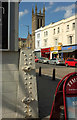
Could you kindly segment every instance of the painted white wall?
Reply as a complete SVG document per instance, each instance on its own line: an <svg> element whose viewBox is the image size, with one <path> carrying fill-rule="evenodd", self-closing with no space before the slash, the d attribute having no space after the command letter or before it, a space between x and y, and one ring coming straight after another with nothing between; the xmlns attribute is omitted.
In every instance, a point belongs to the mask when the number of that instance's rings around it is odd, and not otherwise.
<svg viewBox="0 0 77 120"><path fill-rule="evenodd" d="M35 31L35 48L38 49L37 42L38 41L40 41L40 47L38 48L42 48L55 47L56 46L55 43L55 39L57 39L57 43L62 43L63 46L72 45L77 44L77 40L76 39L75 34L77 30L76 28L77 22L76 24L77 19L77 15L75 15L69 18L65 19L64 19L55 23L52 23L46 26ZM69 38L67 37L72 36L72 44L69 43ZM72 24L75 23L75 28L73 31ZM40 32L40 37L38 40L37 35L38 34L39 34ZM69 25L69 31L67 31L67 25ZM43 34L47 31L48 33L48 35ZM60 31L58 34L58 26ZM55 34L53 34L54 28L55 30ZM45 40L47 40L47 44L45 44ZM57 45L58 47L58 44Z"/></svg>
<svg viewBox="0 0 77 120"><path fill-rule="evenodd" d="M42 28L41 28L37 30L35 30L35 48L36 50L41 48L41 43L42 39L41 36L42 32ZM39 41L39 45L38 47L38 43ZM38 36L39 34L39 38Z"/></svg>

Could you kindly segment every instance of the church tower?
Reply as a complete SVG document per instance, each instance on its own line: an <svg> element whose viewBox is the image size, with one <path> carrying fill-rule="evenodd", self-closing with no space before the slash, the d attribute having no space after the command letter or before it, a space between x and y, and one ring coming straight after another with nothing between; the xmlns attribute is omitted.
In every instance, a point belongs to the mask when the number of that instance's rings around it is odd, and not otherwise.
<svg viewBox="0 0 77 120"><path fill-rule="evenodd" d="M41 9L40 9L38 14L37 12L37 4L35 7L35 12L34 14L34 9L32 7L32 49L35 49L35 30L39 29L40 27L44 27L45 25L45 5L43 8L43 13L41 13Z"/></svg>

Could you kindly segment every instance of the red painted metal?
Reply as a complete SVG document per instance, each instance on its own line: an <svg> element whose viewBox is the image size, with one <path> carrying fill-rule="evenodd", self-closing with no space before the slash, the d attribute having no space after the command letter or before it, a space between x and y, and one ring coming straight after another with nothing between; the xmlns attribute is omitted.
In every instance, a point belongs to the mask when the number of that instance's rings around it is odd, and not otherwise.
<svg viewBox="0 0 77 120"><path fill-rule="evenodd" d="M71 73L68 74L61 79L60 82L58 83L57 88L56 88L55 97L52 105L51 114L50 114L50 120L52 120L52 115L54 110L54 106L57 106L55 104L56 102L57 95L61 95L61 92L63 92L63 96L62 97L63 97L63 104L64 104L64 114L65 114L65 120L67 120L67 112L66 112L66 92L67 92L67 96L68 96L68 87L66 87L66 83L67 83L67 81L68 81L69 77L71 77L72 75L76 74L76 72ZM73 86L73 89L75 85ZM69 91L69 94L71 94ZM74 92L72 94L74 94ZM61 96L58 96L61 97ZM72 84L72 83L71 84ZM65 87L66 87L66 88ZM59 94L58 93L59 93ZM72 96L72 95L71 96ZM75 96L75 95L74 95ZM58 103L57 104L58 104Z"/></svg>
<svg viewBox="0 0 77 120"><path fill-rule="evenodd" d="M72 73L66 78L63 86L64 112L65 113L65 120L67 120L66 95L68 96L70 95L71 98L73 95L74 94L74 96L77 96L77 95L76 95L77 93L72 93L72 92L71 93L68 91L69 87L67 86L67 82L69 82L69 78L72 77L72 75L74 75L77 74L77 72ZM76 87L75 88L77 87L77 81L76 81ZM73 88L74 88L74 85ZM68 94L70 94L68 95Z"/></svg>

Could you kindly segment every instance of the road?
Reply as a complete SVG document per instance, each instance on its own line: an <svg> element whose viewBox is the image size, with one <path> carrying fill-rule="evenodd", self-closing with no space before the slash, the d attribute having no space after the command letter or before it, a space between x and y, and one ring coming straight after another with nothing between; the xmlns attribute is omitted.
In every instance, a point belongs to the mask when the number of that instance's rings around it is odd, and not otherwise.
<svg viewBox="0 0 77 120"><path fill-rule="evenodd" d="M52 76L54 67L55 69L55 77L59 79L61 79L66 75L69 73L77 71L77 68L73 67L68 67L60 65L52 65L48 64L36 63L36 72L39 72L39 67L41 67L42 74L45 75Z"/></svg>
<svg viewBox="0 0 77 120"><path fill-rule="evenodd" d="M38 89L38 99L39 103L38 101L39 111L39 118L41 118L43 120L47 118L49 119L50 114L53 101L56 88L60 80L67 74L71 72L75 72L76 71L75 67L58 66L56 66L47 64L37 63L36 64L36 77L37 81L38 85L37 83ZM56 77L55 75L56 79L54 81L52 78L53 68L55 67ZM39 67L41 66L42 75L40 76L39 76L38 72L39 74Z"/></svg>

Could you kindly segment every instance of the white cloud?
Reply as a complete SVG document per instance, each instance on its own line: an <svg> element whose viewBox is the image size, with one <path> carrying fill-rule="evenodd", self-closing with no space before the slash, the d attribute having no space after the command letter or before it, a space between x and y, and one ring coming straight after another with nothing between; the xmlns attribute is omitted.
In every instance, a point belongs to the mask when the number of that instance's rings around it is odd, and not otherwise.
<svg viewBox="0 0 77 120"><path fill-rule="evenodd" d="M59 7L54 10L54 12L63 11L65 11L64 18L67 18L73 15L74 13L73 14L73 9L75 9L75 4L71 4L73 5Z"/></svg>
<svg viewBox="0 0 77 120"><path fill-rule="evenodd" d="M49 2L50 5L53 5L53 2Z"/></svg>
<svg viewBox="0 0 77 120"><path fill-rule="evenodd" d="M52 7L53 3L54 2L49 2L49 5L45 7L46 12L47 11Z"/></svg>
<svg viewBox="0 0 77 120"><path fill-rule="evenodd" d="M19 12L19 18L20 18L26 14L30 13L29 12L26 8L24 11Z"/></svg>

